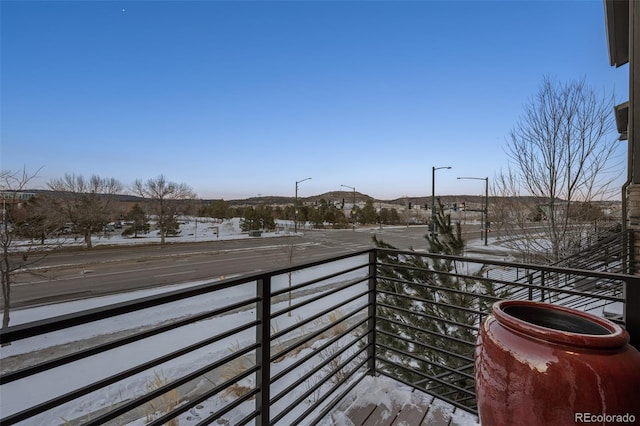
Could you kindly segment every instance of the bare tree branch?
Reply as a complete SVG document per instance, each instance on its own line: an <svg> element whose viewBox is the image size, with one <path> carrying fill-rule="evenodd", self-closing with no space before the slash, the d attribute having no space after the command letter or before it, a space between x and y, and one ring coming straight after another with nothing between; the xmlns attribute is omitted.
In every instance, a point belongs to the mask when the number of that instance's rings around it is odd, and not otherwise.
<svg viewBox="0 0 640 426"><path fill-rule="evenodd" d="M169 181L161 174L160 176L144 181L137 179L134 183L131 190L138 195L151 200L151 211L155 214L161 237L161 244L165 244L165 240L167 233L180 210L185 208L184 202L193 200L197 197L190 187L184 183L177 183Z"/></svg>
<svg viewBox="0 0 640 426"><path fill-rule="evenodd" d="M511 209L509 216L514 223L513 230L523 236L518 249L533 253L548 252L551 261L556 261L566 254L588 220L593 210L586 208L574 208L579 204L587 204L604 199L610 194L612 181L619 175L619 167L612 167L616 148L612 113L613 98L596 92L583 81L575 81L565 84L558 83L549 78L545 78L537 94L524 108L524 113L509 135L507 150L510 160L509 169L495 178L494 194L503 197L526 196L532 197L528 206L518 205L510 200L501 207ZM541 215L535 234L530 233L532 217ZM525 209L518 213L513 209ZM540 209L537 213L531 210Z"/></svg>
<svg viewBox="0 0 640 426"><path fill-rule="evenodd" d="M123 187L120 182L113 178L104 178L94 175L87 180L81 175L67 174L62 178L52 179L48 184L49 188L56 192L56 201L59 208L66 216L68 221L72 223L83 235L87 249L92 247L91 235L101 230L105 224L109 222L111 218L114 196L121 192Z"/></svg>
<svg viewBox="0 0 640 426"><path fill-rule="evenodd" d="M21 207L23 201L22 194L31 180L37 176L40 169L33 173L28 173L25 167L20 171L0 171L0 193L2 197L2 220L0 228L0 248L2 255L0 262L0 278L2 289L2 305L3 313L2 328L8 327L10 320L11 296L11 287L13 279L13 275L33 262L26 251L17 257L13 252L13 247L15 242L16 230L14 219Z"/></svg>

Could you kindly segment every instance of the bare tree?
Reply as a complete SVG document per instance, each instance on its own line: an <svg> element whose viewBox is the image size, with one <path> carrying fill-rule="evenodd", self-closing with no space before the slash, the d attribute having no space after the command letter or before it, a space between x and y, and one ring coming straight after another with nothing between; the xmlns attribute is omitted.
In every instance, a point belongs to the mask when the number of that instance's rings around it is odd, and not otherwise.
<svg viewBox="0 0 640 426"><path fill-rule="evenodd" d="M2 221L0 231L0 248L2 255L0 263L0 277L2 289L2 307L3 311L2 328L8 327L10 320L11 296L11 287L15 273L26 268L38 260L30 257L30 251L27 247L20 253L14 253L16 238L15 218L19 213L23 202L22 193L31 180L37 176L38 172L30 174L24 169L18 172L6 171L0 172L0 194L2 198Z"/></svg>
<svg viewBox="0 0 640 426"><path fill-rule="evenodd" d="M181 209L188 207L189 202L197 197L189 186L183 183L168 182L162 174L156 178L149 179L145 182L139 179L134 182L132 189L137 195L150 200L150 205L152 212L156 217L161 237L161 244L165 244L165 238L167 233Z"/></svg>
<svg viewBox="0 0 640 426"><path fill-rule="evenodd" d="M610 185L614 178L615 167L613 163L616 146L613 134L612 97L596 92L583 81L575 81L565 84L558 83L549 78L545 78L536 96L525 106L523 115L512 130L508 141L507 152L511 160L508 170L497 175L495 196L510 197L509 203L500 207L510 209L509 218L513 224L512 229L523 237L512 240L527 245L526 251L530 253L546 253L547 260L556 261L568 254L585 229L585 218L576 217L572 205L602 200L610 195ZM526 205L513 201L522 196L527 196ZM539 214L531 214L532 206ZM537 220L536 226L531 226L532 220Z"/></svg>
<svg viewBox="0 0 640 426"><path fill-rule="evenodd" d="M92 248L91 236L95 232L99 232L111 219L113 204L115 197L123 188L122 184L114 178L104 178L94 175L89 179L85 179L82 175L67 174L62 178L53 179L48 184L49 188L56 192L56 202L59 208L67 218L83 236L87 248Z"/></svg>

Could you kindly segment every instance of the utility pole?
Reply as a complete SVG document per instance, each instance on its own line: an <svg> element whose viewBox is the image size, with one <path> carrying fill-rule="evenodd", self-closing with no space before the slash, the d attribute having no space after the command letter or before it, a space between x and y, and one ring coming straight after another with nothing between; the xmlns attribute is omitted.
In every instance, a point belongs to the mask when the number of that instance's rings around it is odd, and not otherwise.
<svg viewBox="0 0 640 426"><path fill-rule="evenodd" d="M353 203L351 212L352 218L352 228L354 232L355 230L355 214L356 196L356 191L355 187L353 187L346 185L341 185L341 187L345 187L349 188L353 190Z"/></svg>
<svg viewBox="0 0 640 426"><path fill-rule="evenodd" d="M488 177L484 178L474 177L458 177L457 179L485 180L485 192L483 214L483 218L481 226L481 229L484 234L484 245L487 246L488 244L488 232L489 228L488 219L488 192L489 184Z"/></svg>
<svg viewBox="0 0 640 426"><path fill-rule="evenodd" d="M294 212L294 234L297 234L297 222L298 222L297 218L297 214L298 194L298 184L304 181L309 180L312 178L310 177L295 182L295 191Z"/></svg>

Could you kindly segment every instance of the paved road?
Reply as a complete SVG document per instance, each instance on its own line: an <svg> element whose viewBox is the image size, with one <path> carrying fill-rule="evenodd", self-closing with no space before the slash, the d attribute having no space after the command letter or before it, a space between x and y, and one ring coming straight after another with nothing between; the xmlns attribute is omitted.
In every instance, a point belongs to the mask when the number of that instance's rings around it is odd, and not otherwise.
<svg viewBox="0 0 640 426"><path fill-rule="evenodd" d="M429 231L426 226L392 227L349 230L306 230L302 235L271 238L259 238L159 245L143 245L102 248L98 247L92 250L72 249L50 253L44 258L28 273L17 275L12 290L12 306L16 308L83 298L179 283L228 277L285 267L289 265L289 252L293 253L291 263L297 264L333 256L338 254L363 250L374 246L372 239L374 235L397 248L423 251L428 247L424 235ZM480 234L471 229L467 235L475 238Z"/></svg>
<svg viewBox="0 0 640 426"><path fill-rule="evenodd" d="M215 279L289 266L289 252L293 252L292 263L297 264L349 252L359 251L373 246L372 238L373 234L398 248L422 250L426 248L424 234L428 231L426 227L390 227L381 229L333 230L319 230L305 231L303 235L193 243L121 247L87 250L68 250L51 253L39 262L30 273L18 275L12 289L12 307L23 307L65 300L69 300L192 281Z"/></svg>

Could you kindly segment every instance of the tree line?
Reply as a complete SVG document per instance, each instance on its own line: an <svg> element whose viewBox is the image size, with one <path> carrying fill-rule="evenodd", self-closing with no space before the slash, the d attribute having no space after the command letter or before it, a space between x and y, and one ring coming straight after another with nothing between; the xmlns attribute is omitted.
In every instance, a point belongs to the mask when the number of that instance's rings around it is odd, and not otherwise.
<svg viewBox="0 0 640 426"><path fill-rule="evenodd" d="M218 201L200 211L202 216L221 217L241 217L241 227L243 231L258 230L271 230L276 228L276 220L298 221L304 223L309 223L312 227L321 229L327 227L338 229L348 228L352 222L360 224L377 224L396 225L401 223L401 218L396 209L382 208L377 211L374 206L372 200L367 200L362 208L356 206L351 209L349 213L345 215L344 203L337 205L322 198L317 203L301 205L272 206L263 204L257 206L235 207L227 207L226 211L221 211L224 207L224 201ZM220 213L228 213L221 216Z"/></svg>
<svg viewBox="0 0 640 426"><path fill-rule="evenodd" d="M3 214L3 231L14 236L39 240L43 243L46 238L66 232L81 235L87 248L92 248L91 235L101 232L107 224L113 221L116 214L115 208L117 197L124 189L123 184L114 178L106 178L94 175L89 178L74 174L67 174L61 178L55 178L47 183L49 191L40 193L25 202L18 203L15 196L25 190L27 183L37 175L29 175L26 171L16 172L2 171ZM132 193L145 199L144 210L139 206L135 206L127 214L137 227L144 228L141 218L141 209L144 214L146 223L149 217L153 216L161 238L161 243L165 243L165 237L175 229L177 215L187 209L196 195L187 184L169 181L164 175L146 180L137 179L129 188Z"/></svg>
<svg viewBox="0 0 640 426"><path fill-rule="evenodd" d="M9 326L11 299L11 285L15 274L19 271L27 271L47 254L31 246L16 248L19 238L39 239L43 243L50 236L64 232L65 226L70 226L72 232L82 235L86 248L92 248L92 235L101 231L113 218L116 196L121 193L124 187L118 180L94 175L89 178L74 174L67 174L63 177L53 179L46 185L51 192L39 194L26 200L21 199L31 182L39 172L29 173L24 169L20 171L2 171L0 175L0 186L2 198L2 219L0 223L0 278L2 286L3 327ZM131 192L145 199L145 210L135 205L127 215L133 219L134 226L147 226L149 215L153 215L163 244L167 235L176 227L175 218L196 196L188 185L167 180L164 175L146 180L137 179L130 187ZM52 246L62 245L65 239L56 239Z"/></svg>

